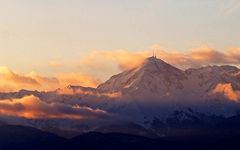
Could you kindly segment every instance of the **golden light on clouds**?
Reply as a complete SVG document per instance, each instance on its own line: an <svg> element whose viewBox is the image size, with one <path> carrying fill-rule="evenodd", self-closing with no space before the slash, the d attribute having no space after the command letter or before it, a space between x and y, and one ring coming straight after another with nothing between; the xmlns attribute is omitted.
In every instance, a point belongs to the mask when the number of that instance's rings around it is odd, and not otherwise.
<svg viewBox="0 0 240 150"><path fill-rule="evenodd" d="M96 87L100 82L99 80L89 75L81 73L61 73L59 74L55 77L45 77L38 74L34 72L32 72L28 74L24 74L15 72L6 67L0 67L0 91L4 92L13 91L17 91L22 89L35 90L40 90L45 91L54 90L58 88L63 88L71 84L78 85Z"/></svg>
<svg viewBox="0 0 240 150"><path fill-rule="evenodd" d="M33 89L38 89L38 88L40 85L36 80L29 76L24 75L20 74L17 73L12 71L6 67L0 67L0 90L3 91L8 91L17 90L26 87Z"/></svg>
<svg viewBox="0 0 240 150"><path fill-rule="evenodd" d="M240 91L238 90L234 90L231 84L232 83L227 83L223 84L218 84L214 90L213 93L216 94L222 94L228 98L229 99L235 101L239 101L240 99Z"/></svg>
<svg viewBox="0 0 240 150"><path fill-rule="evenodd" d="M169 51L162 48L158 45L153 45L149 50L137 51L136 52L132 51L124 50L106 51L104 50L94 51L82 58L78 64L74 64L78 67L78 71L66 72L58 72L54 73L53 77L47 77L34 72L27 74L19 73L12 70L6 67L0 67L0 91L16 91L22 89L37 90L41 90L45 91L54 90L59 88L63 88L69 85L77 85L91 87L96 87L104 80L115 74L119 73L120 71L130 69L135 67L139 65L148 57L152 56L154 51L159 59L166 61L168 63L180 68L185 69L192 67L199 67L209 65L220 65L227 64L239 66L240 64L240 48L230 48L224 51L218 51L212 48L206 47L195 48L184 52L174 51ZM66 68L66 64L57 62L52 62L52 66L60 68L63 66Z"/></svg>
<svg viewBox="0 0 240 150"><path fill-rule="evenodd" d="M117 98L121 98L122 94L121 92L108 92L110 93L103 92L99 92L92 90L83 90L79 88L78 89L74 89L66 87L66 88L61 89L57 90L57 93L60 95L76 95L78 94L88 96L92 96L100 98L104 98L104 99L108 98L113 99Z"/></svg>
<svg viewBox="0 0 240 150"><path fill-rule="evenodd" d="M185 69L191 67L199 67L205 65L218 65L227 64L240 65L240 48L231 48L224 51L218 51L214 49L207 47L203 47L191 49L188 51L182 52L176 51L172 51L161 49L161 46L155 45L150 48L150 50L133 52L133 51L124 50L108 51L95 51L91 53L87 56L82 59L80 63L81 66L89 67L93 67L95 69L100 69L101 71L102 66L109 66L109 63L114 63L118 66L120 70L130 69L139 65L148 57L152 57L154 51L158 58L163 60L177 67ZM113 69L115 66L112 65L109 69Z"/></svg>
<svg viewBox="0 0 240 150"><path fill-rule="evenodd" d="M12 99L0 100L0 115L21 117L31 119L48 119L52 118L73 119L92 119L100 117L108 116L107 112L104 111L99 109L93 109L89 107L83 106L85 107L78 106L80 105L73 106L65 104L57 103L47 103L32 95L28 96L26 96L22 98L16 99Z"/></svg>
<svg viewBox="0 0 240 150"><path fill-rule="evenodd" d="M61 73L57 75L57 78L61 87L64 87L68 85L79 85L87 87L95 87L99 84L100 84L101 81L95 77L82 73Z"/></svg>

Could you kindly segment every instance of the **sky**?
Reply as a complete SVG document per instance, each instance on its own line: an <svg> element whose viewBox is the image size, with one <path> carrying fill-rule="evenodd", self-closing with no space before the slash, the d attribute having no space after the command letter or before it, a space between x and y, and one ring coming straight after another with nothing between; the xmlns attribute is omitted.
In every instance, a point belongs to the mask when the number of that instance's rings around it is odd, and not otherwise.
<svg viewBox="0 0 240 150"><path fill-rule="evenodd" d="M0 0L0 65L4 80L21 79L29 78L36 79L40 75L52 80L50 77L57 78L59 82L56 86L71 83L82 84L82 79L87 80L93 85L105 80L111 75L118 72L125 67L124 61L128 63L132 59L127 56L138 59L151 55L153 50L159 50L159 56L171 61L177 53L179 61L173 62L177 65L187 62L182 66L195 66L204 62L211 64L223 64L227 63L236 65L240 64L238 60L240 51L240 32L239 28L240 24L240 0L234 0L130 0L43 0L39 1L27 0ZM92 82L92 75L96 78ZM201 53L201 57L197 56Z"/></svg>

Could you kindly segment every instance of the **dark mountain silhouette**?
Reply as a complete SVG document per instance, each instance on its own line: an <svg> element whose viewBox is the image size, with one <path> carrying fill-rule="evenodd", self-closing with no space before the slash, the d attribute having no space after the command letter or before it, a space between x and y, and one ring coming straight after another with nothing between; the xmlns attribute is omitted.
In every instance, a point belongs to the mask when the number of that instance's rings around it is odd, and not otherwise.
<svg viewBox="0 0 240 150"><path fill-rule="evenodd" d="M120 150L124 149L126 150L139 149L156 150L160 149L175 150L183 149L188 150L196 149L198 150L203 149L220 150L229 149L234 150L239 148L240 144L240 134L234 134L226 136L207 135L197 136L182 136L174 137L150 138L139 136L127 134L117 133L105 133L93 132L85 133L73 138L69 139L62 138L53 134L49 133L36 129L28 127L8 125L4 125L0 127L0 149L3 150L41 150L51 150L55 149L62 150L73 150L90 149L94 149L98 150L100 149L113 150L111 149Z"/></svg>

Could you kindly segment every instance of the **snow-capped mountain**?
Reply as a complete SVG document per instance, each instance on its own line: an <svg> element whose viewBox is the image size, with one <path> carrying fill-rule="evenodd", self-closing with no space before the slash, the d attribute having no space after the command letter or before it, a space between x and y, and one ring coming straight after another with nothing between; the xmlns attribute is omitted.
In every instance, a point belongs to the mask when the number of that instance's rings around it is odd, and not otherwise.
<svg viewBox="0 0 240 150"><path fill-rule="evenodd" d="M179 90L183 88L182 80L186 79L185 73L181 70L172 66L161 60L153 57L148 58L139 66L130 70L125 71L117 75L112 76L109 80L102 84L98 86L97 90L104 92L121 92L124 96L128 96L132 98L155 98L160 99L168 98L170 95L172 90Z"/></svg>
<svg viewBox="0 0 240 150"><path fill-rule="evenodd" d="M115 131L119 131L115 126L126 128L130 131L130 127L140 126L157 132L160 136L179 132L178 125L181 124L181 128L198 127L199 124L206 126L211 126L221 122L232 116L237 116L240 111L240 69L233 66L208 66L195 69L191 68L184 71L173 66L155 57L149 57L140 65L134 68L113 76L108 80L100 85L96 88L69 85L65 88L47 92L21 90L18 92L4 93L0 93L0 99L8 99L21 98L25 96L33 95L51 106L55 106L57 104L61 104L61 106L68 105L68 108L81 108L89 110L100 110L107 113L108 118L97 118L83 121L79 120L59 119L42 119L36 120L32 119L28 120L23 118L19 119L13 118L13 119L1 117L0 121L9 122L13 124L24 124L42 129L55 128L63 130L70 130L76 132L91 131L97 129L107 129L111 126ZM172 131L168 130L172 127ZM135 124L130 126L128 124ZM131 131L135 131L133 128Z"/></svg>
<svg viewBox="0 0 240 150"><path fill-rule="evenodd" d="M228 98L225 90L216 91L217 86L227 84L232 88L233 92L240 90L240 71L237 67L231 66L208 66L196 69L191 68L184 71L177 68L155 57L149 57L139 66L130 70L125 71L119 74L113 76L108 80L102 84L99 85L97 89L102 92L121 92L126 98L135 99L147 99L168 100L180 101L189 100L206 100L216 98L213 96L217 93L222 93L224 98Z"/></svg>
<svg viewBox="0 0 240 150"><path fill-rule="evenodd" d="M116 104L109 104L111 109L108 108L109 111L119 114L134 122L144 125L151 124L155 118L165 121L171 116L174 111L187 111L190 107L193 111L187 113L194 113L194 115L198 114L205 115L230 116L236 114L240 107L237 101L240 100L239 90L240 92L240 71L237 67L225 65L226 66L208 66L195 69L191 68L184 71L173 66L155 57L149 57L139 66L116 75L112 76L109 80L98 86L97 91L102 92L122 92L121 101L127 100L127 102L119 102Z"/></svg>

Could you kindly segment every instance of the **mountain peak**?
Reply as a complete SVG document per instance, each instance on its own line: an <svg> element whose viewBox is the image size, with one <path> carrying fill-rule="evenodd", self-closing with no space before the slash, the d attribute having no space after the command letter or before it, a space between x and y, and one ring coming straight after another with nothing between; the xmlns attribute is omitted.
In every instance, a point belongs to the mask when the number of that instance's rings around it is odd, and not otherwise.
<svg viewBox="0 0 240 150"><path fill-rule="evenodd" d="M168 93L168 89L172 86L178 88L182 87L180 82L185 78L184 73L183 71L167 63L162 60L157 58L153 56L145 59L145 60L142 64L137 67L130 70L125 71L119 74L113 76L108 80L104 83L98 86L98 90L106 92L121 91L124 95L124 93L128 93L129 94L138 92L142 93L146 93L147 92L149 94L154 93L159 95L161 93Z"/></svg>
<svg viewBox="0 0 240 150"><path fill-rule="evenodd" d="M154 60L152 61L159 59L155 56L151 56L151 57L146 58L146 60L150 60L148 61Z"/></svg>
<svg viewBox="0 0 240 150"><path fill-rule="evenodd" d="M135 69L135 73L138 69L140 73L141 72L142 72L148 76L157 75L164 75L168 76L175 75L182 75L183 73L183 71L173 66L162 60L157 58L154 56L146 58L144 62Z"/></svg>
<svg viewBox="0 0 240 150"><path fill-rule="evenodd" d="M151 56L151 57L146 58L144 62L145 63L151 63L162 62L167 63L163 61L164 60L159 59L155 56Z"/></svg>

